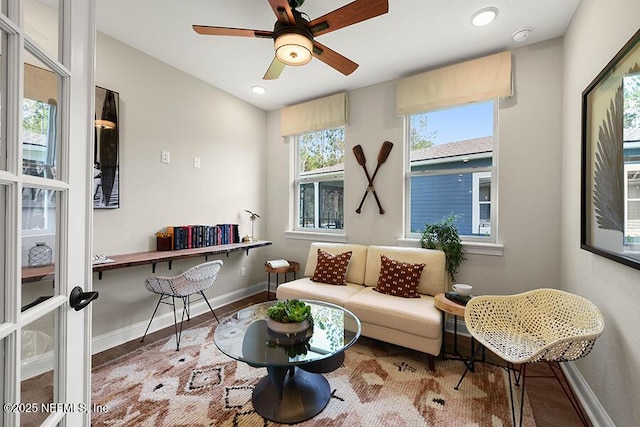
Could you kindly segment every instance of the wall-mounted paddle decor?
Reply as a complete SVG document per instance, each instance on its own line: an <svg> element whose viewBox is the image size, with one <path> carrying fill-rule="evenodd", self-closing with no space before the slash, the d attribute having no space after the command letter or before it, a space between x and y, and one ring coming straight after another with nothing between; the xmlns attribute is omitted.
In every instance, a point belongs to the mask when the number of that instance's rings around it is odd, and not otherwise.
<svg viewBox="0 0 640 427"><path fill-rule="evenodd" d="M581 248L640 270L640 31L638 31L583 92L582 109L582 157Z"/></svg>
<svg viewBox="0 0 640 427"><path fill-rule="evenodd" d="M95 110L96 114L95 123L94 150L94 175L93 204L94 208L109 209L118 208L120 196L119 157L119 93L99 87L95 88Z"/></svg>
<svg viewBox="0 0 640 427"><path fill-rule="evenodd" d="M358 162L363 168L368 182L368 186L358 207L356 213L360 214L362 207L370 190L372 192L378 206L380 214L384 214L385 210L383 209L373 184L376 176L380 167L387 159L394 144L386 140L382 145L378 155L377 165L372 176L369 173L366 164L366 158L360 144L353 147L354 154Z"/></svg>

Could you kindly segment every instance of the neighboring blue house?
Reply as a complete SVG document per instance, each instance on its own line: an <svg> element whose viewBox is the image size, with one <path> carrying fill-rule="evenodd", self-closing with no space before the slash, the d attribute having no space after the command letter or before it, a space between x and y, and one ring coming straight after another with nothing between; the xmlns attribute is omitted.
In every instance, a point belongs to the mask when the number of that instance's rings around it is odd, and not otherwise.
<svg viewBox="0 0 640 427"><path fill-rule="evenodd" d="M625 205L624 209L625 217L625 231L624 229L625 242L629 244L636 244L640 243L640 128L625 128L623 138L624 173L625 185Z"/></svg>
<svg viewBox="0 0 640 427"><path fill-rule="evenodd" d="M436 174L413 176L411 180L411 231L422 232L425 224L437 221L453 213L459 216L457 224L460 235L491 235L491 173L489 169L492 163L493 136L435 145L428 148L411 151L411 171L432 171ZM447 173L450 169L454 173Z"/></svg>

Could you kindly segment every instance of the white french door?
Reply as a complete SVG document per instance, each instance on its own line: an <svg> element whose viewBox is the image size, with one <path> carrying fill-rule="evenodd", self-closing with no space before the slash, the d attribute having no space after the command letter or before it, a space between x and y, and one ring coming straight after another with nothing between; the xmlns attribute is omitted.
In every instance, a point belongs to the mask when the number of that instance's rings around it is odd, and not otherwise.
<svg viewBox="0 0 640 427"><path fill-rule="evenodd" d="M91 300L97 295L90 292L92 274L90 253L92 213L90 191L94 83L93 78L95 37L94 0L72 0L50 0L0 0L0 236L4 245L0 254L0 373L3 410L0 426L45 425L90 426L90 340Z"/></svg>

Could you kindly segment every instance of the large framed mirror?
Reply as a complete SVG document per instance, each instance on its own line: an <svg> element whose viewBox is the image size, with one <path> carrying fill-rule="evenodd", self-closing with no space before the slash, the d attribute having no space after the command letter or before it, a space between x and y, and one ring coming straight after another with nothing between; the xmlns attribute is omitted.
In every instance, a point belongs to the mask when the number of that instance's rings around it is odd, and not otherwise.
<svg viewBox="0 0 640 427"><path fill-rule="evenodd" d="M581 222L581 248L640 270L640 29L623 47L585 90L582 95L582 169Z"/></svg>
<svg viewBox="0 0 640 427"><path fill-rule="evenodd" d="M110 209L119 208L120 202L119 150L119 93L100 87L96 87L95 94L95 105L96 117L95 121L94 172L93 207L101 209Z"/></svg>

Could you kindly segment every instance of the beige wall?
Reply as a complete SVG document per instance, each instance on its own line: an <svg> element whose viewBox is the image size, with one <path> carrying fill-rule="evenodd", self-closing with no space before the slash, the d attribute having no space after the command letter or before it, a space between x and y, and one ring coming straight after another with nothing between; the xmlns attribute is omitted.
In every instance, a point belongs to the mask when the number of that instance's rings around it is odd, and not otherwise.
<svg viewBox="0 0 640 427"><path fill-rule="evenodd" d="M578 368L613 421L619 426L639 425L640 409L637 404L640 400L640 346L639 310L636 302L640 300L640 272L633 269L580 249L581 93L637 30L640 22L640 3L636 0L582 0L564 40L565 52L564 91L564 120L562 178L562 288L584 296L593 301L603 312L606 323L604 335L599 338L591 355L577 362Z"/></svg>
<svg viewBox="0 0 640 427"><path fill-rule="evenodd" d="M470 255L459 271L458 280L473 284L479 293L514 293L542 286L558 287L560 280L560 167L562 124L562 39L550 41L514 50L515 97L500 102L499 122L499 242L504 244L504 256ZM381 84L349 92L349 122L346 129L347 151L345 166L345 229L348 241L352 243L395 245L403 235L404 209L404 178L403 119L395 116L395 81ZM268 113L267 188L267 237L274 242L272 251L276 257L285 257L304 262L310 241L287 239L283 232L288 228L291 209L288 193L281 189L290 189L290 146L279 135L279 111ZM369 196L360 215L355 212L367 183L363 172L352 153L353 145L362 144L371 172L374 167L380 146L385 139L394 142L394 148L376 177L376 189L386 213L379 214L373 198Z"/></svg>
<svg viewBox="0 0 640 427"><path fill-rule="evenodd" d="M117 254L155 250L155 233L168 225L195 224L239 223L241 234L250 234L250 222L244 208L264 214L265 140L266 113L259 109L102 34L97 35L96 85L116 91L120 96L120 208L113 210L94 210L93 248L95 254ZM94 274L94 286L101 294L94 307L94 336L148 320L157 299L143 288L143 280L153 273L149 265L104 273L102 281ZM266 278L262 265L266 257L266 250L256 249L246 255L241 251L222 258L225 263L216 288L208 294L213 297L242 290ZM174 275L205 259L195 258L188 261L174 262L171 271L166 263L157 265L157 274ZM162 149L171 152L171 164L164 164L160 161ZM193 168L193 160L196 156L201 158L201 169ZM256 224L256 236L263 234L262 224L259 220ZM240 277L240 267L246 267L247 276Z"/></svg>
<svg viewBox="0 0 640 427"><path fill-rule="evenodd" d="M504 244L504 256L471 255L460 271L458 280L474 284L478 293L513 293L542 286L559 287L592 299L602 310L608 324L591 355L577 363L581 375L616 425L634 425L640 414L634 403L640 401L640 339L637 309L632 303L640 298L639 272L579 249L580 106L581 92L638 28L640 5L636 0L582 1L566 37L514 50L515 97L500 102L499 149L499 243ZM211 296L235 293L264 281L263 260L282 257L304 262L310 241L285 238L293 210L290 178L291 152L289 144L279 136L279 111L266 113L113 40L99 34L96 84L120 92L122 113L121 156L121 209L113 211L95 211L94 252L106 254L153 250L153 234L168 223L215 222L239 222L246 231L250 225L242 209L258 210L262 217L256 224L256 236L274 241L273 247L227 257L219 288ZM395 82L388 82L350 92L345 175L345 224L348 242L393 245L403 236L403 121L394 114ZM94 280L94 287L101 292L99 303L94 304L94 336L148 320L155 300L142 287L143 278L151 274L151 266L107 272L103 280ZM371 196L359 216L354 212L367 183L350 149L361 143L372 168L382 141L390 140L396 145L376 178L376 189L387 212L379 216ZM200 260L158 266L158 274L175 274ZM163 166L159 159L161 150L171 150L172 164ZM202 169L191 168L193 155L202 158ZM247 266L248 276L240 279L239 267Z"/></svg>

